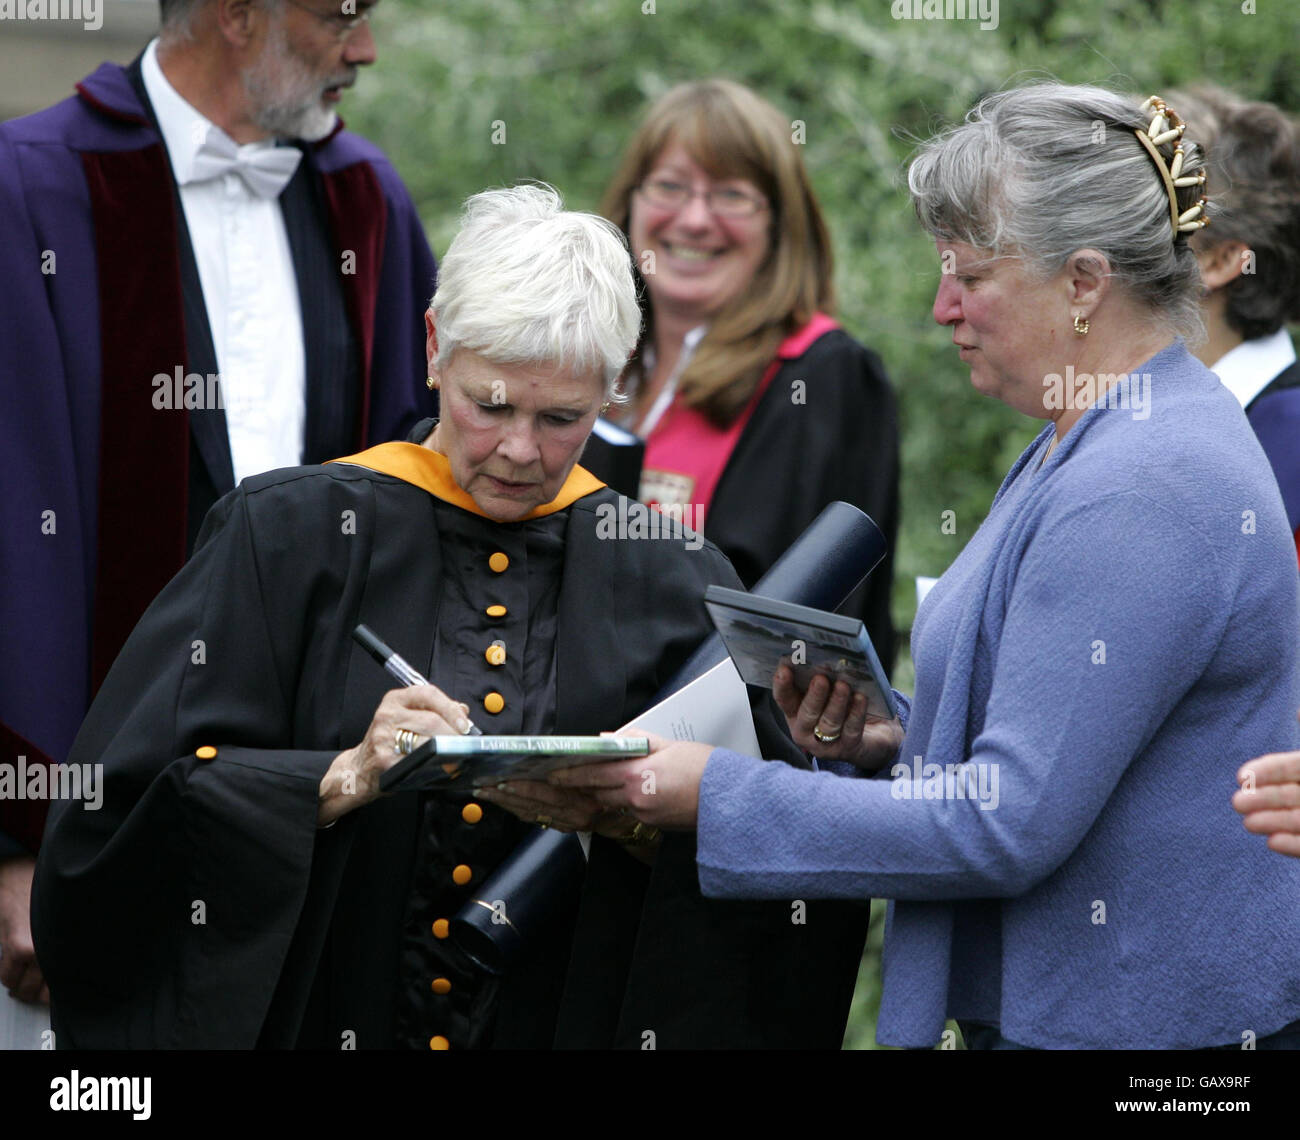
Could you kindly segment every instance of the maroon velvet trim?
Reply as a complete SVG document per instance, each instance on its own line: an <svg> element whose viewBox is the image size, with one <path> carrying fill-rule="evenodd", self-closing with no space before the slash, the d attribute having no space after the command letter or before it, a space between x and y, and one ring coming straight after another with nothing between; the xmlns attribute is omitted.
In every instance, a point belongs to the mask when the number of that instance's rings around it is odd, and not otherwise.
<svg viewBox="0 0 1300 1140"><path fill-rule="evenodd" d="M375 315L387 222L387 203L376 174L368 163L358 163L322 176L336 250L340 256L349 249L355 253L355 273L342 276L347 307L361 350L361 383L359 395L357 449L365 448L369 438L370 396Z"/></svg>
<svg viewBox="0 0 1300 1140"><path fill-rule="evenodd" d="M105 103L89 92L83 83L77 83L75 88L81 98L102 113L117 120L143 126L149 126L149 120L144 116L123 110Z"/></svg>
<svg viewBox="0 0 1300 1140"><path fill-rule="evenodd" d="M97 567L94 591L91 686L93 695L143 611L185 561L188 485L189 435L185 409L155 409L153 377L160 372L171 378L178 365L184 370L187 358L172 184L166 153L161 143L139 150L81 155L92 207L97 257L102 374Z"/></svg>
<svg viewBox="0 0 1300 1140"><path fill-rule="evenodd" d="M49 800L11 800L0 797L0 831L22 844L35 854L39 847L49 807ZM52 765L54 760L4 723L0 721L0 762L14 766L17 779L17 758L24 755L29 769L39 764Z"/></svg>

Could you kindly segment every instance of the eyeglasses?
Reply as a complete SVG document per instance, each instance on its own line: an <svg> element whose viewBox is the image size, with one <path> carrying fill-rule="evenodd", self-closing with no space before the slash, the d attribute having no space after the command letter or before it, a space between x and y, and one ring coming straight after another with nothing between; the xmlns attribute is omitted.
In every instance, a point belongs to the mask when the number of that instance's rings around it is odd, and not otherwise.
<svg viewBox="0 0 1300 1140"><path fill-rule="evenodd" d="M369 23L370 13L370 6L354 15L347 15L341 10L337 12L322 12L298 0L286 0L290 5L299 9L330 25L340 40L346 39L363 25Z"/></svg>
<svg viewBox="0 0 1300 1140"><path fill-rule="evenodd" d="M660 208L676 210L682 208L698 194L704 198L707 208L714 214L721 217L738 218L750 217L767 208L767 202L741 190L733 188L719 188L701 192L673 178L660 176L647 179L638 188L649 203Z"/></svg>

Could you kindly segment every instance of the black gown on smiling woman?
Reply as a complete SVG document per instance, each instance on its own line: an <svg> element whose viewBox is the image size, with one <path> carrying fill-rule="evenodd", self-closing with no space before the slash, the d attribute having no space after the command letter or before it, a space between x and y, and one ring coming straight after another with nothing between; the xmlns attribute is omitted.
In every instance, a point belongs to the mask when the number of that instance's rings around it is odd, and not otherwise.
<svg viewBox="0 0 1300 1140"><path fill-rule="evenodd" d="M104 764L103 810L56 804L38 864L32 907L37 951L51 986L57 1046L79 1048L429 1048L436 1037L453 1047L551 1047L559 1016L580 1044L640 1046L643 1020L663 1047L838 1047L866 927L861 905L811 902L804 923L792 923L790 903L709 902L698 895L691 836L668 835L652 873L610 841L594 841L575 961L571 911L501 983L477 974L444 936L444 923L531 827L497 807L458 795L402 794L378 800L318 830L318 785L337 754L361 740L390 679L349 635L363 621L458 701L487 732L600 733L632 720L710 629L701 599L707 584L739 585L731 566L711 544L688 551L681 540L600 540L596 507L618 498L578 467L557 499L520 523L493 523L454 482L444 457L411 443L392 443L339 464L281 470L246 480L208 515L194 558L152 603L111 671L80 733L69 762ZM765 753L800 762L765 695L753 700ZM505 663L491 665L484 652L495 641L505 646Z"/></svg>

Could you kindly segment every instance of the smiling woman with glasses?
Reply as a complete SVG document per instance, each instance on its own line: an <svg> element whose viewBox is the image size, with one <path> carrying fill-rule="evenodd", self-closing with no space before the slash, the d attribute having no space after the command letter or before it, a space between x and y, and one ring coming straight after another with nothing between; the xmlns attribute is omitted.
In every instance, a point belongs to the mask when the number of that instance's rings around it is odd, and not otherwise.
<svg viewBox="0 0 1300 1140"><path fill-rule="evenodd" d="M648 202L655 207L672 210L680 209L697 196L702 198L710 212L719 216L731 218L746 218L768 208L767 203L762 197L734 187L724 186L700 192L695 190L687 183L666 175L646 179L638 189Z"/></svg>
<svg viewBox="0 0 1300 1140"><path fill-rule="evenodd" d="M829 501L846 500L870 514L893 544L897 521L897 433L894 395L879 360L833 321L832 245L788 116L739 83L715 79L679 85L651 105L604 197L603 213L627 232L642 282L643 337L622 379L630 400L619 421L648 441L639 498L688 518L726 553L748 586L760 578ZM887 561L844 610L863 618L887 668L894 652L889 611L891 564Z"/></svg>

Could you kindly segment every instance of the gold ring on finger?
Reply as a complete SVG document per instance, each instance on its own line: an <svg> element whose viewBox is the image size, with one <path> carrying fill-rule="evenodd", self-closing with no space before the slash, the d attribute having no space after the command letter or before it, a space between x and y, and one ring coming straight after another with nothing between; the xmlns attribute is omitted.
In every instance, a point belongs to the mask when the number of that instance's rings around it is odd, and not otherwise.
<svg viewBox="0 0 1300 1140"><path fill-rule="evenodd" d="M819 726L815 726L813 730L813 734L816 739L822 743L830 744L839 739L842 733L842 729L836 731L832 734L822 732Z"/></svg>
<svg viewBox="0 0 1300 1140"><path fill-rule="evenodd" d="M406 728L400 728L396 730L394 747L396 752L402 755L409 755L418 745L420 738L418 734Z"/></svg>

